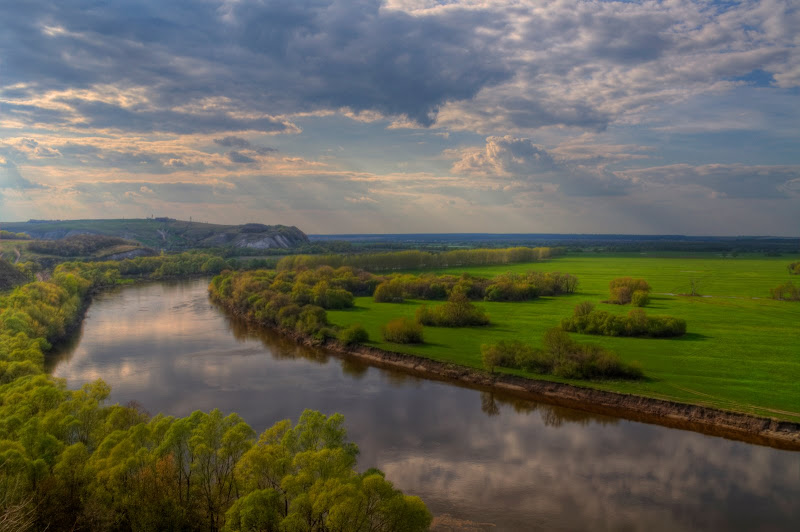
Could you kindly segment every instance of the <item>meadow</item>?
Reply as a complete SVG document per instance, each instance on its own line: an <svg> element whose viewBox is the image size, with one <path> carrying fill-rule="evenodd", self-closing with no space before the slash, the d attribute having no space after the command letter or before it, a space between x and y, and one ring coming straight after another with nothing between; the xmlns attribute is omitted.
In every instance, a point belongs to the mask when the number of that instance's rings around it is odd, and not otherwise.
<svg viewBox="0 0 800 532"><path fill-rule="evenodd" d="M424 327L425 343L411 346L382 341L380 328L394 317L413 317L418 305L438 303L408 300L402 303L375 303L371 297L357 297L354 309L328 311L328 321L343 328L359 322L368 330L371 346L482 369L480 346L502 340L520 340L539 347L545 331L558 325L581 301L593 301L597 308L614 313L627 313L631 307L601 303L608 298L608 283L620 276L644 277L652 287L652 300L645 310L651 315L668 315L687 320L687 335L670 339L608 337L570 334L575 341L596 343L615 351L624 361L640 363L646 377L638 381L578 381L505 369L499 371L595 388L704 405L800 422L800 303L770 300L769 289L792 278L786 266L798 258L753 256L724 257L710 254L604 255L582 253L536 263L434 270L438 273L469 274L488 277L508 272L557 271L576 275L580 282L577 293L525 302L478 302L491 316L490 326L463 328ZM701 295L689 296L692 290Z"/></svg>

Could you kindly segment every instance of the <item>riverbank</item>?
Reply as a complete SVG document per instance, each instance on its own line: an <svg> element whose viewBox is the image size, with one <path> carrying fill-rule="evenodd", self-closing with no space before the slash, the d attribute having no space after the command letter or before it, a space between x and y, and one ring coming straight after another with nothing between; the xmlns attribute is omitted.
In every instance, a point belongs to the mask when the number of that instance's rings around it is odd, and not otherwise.
<svg viewBox="0 0 800 532"><path fill-rule="evenodd" d="M481 370L364 345L346 346L337 340L329 339L323 342L315 338L279 328L271 328L301 344L321 346L342 357L355 359L373 366L395 369L423 378L453 383L485 391L494 391L513 395L520 398L543 402L599 414L611 415L631 420L698 432L710 435L788 450L800 450L800 423L709 407L630 394L602 390L570 384L504 374L491 374ZM265 327L230 308L225 302L212 298L226 311L253 325Z"/></svg>
<svg viewBox="0 0 800 532"><path fill-rule="evenodd" d="M328 341L323 346L341 355L354 358L372 365L400 370L429 379L460 383L478 389L507 393L526 399L544 402L579 410L703 433L716 436L789 450L800 450L800 424L725 410L634 395L611 392L562 383L501 374L492 374L466 367L366 346L347 347L336 341ZM291 335L303 343L314 343L298 335Z"/></svg>

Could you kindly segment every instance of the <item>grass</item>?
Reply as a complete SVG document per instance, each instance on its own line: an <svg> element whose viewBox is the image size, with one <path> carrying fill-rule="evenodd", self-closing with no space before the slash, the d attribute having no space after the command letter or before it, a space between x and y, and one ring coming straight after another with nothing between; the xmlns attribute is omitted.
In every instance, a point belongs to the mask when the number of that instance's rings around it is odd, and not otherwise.
<svg viewBox="0 0 800 532"><path fill-rule="evenodd" d="M546 376L527 376L615 391L706 405L796 421L800 421L800 303L769 300L769 289L790 278L785 266L797 258L685 256L661 257L630 255L595 256L587 254L560 258L544 263L489 267L461 268L442 272L489 276L511 271L561 271L576 275L580 278L579 294L519 303L479 303L490 315L492 324L486 327L450 329L426 327L424 345L401 345L382 342L379 328L391 319L403 316L413 317L421 301L407 301L401 304L374 303L371 298L357 298L355 309L328 312L329 320L342 327L360 322L369 333L372 346L477 368L481 367L480 344L517 339L539 346L545 331L570 315L577 303L588 299L609 312L625 313L631 308L599 303L607 298L609 280L621 276L643 277L653 286L652 301L646 308L649 315L664 314L686 319L689 331L684 337L672 339L620 338L572 334L575 340L600 344L617 352L625 362L640 361L647 379L634 382L617 381L599 382L573 381ZM703 297L669 295L689 292L692 278Z"/></svg>

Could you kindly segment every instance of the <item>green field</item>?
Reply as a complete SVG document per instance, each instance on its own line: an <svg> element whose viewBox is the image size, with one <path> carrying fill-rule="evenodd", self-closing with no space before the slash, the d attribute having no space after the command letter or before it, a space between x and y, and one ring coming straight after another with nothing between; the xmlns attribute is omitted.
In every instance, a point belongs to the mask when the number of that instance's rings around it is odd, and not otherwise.
<svg viewBox="0 0 800 532"><path fill-rule="evenodd" d="M664 314L686 319L689 333L678 339L656 339L605 337L573 334L575 340L600 344L616 351L624 361L640 361L646 377L643 381L612 381L598 382L572 381L546 376L534 377L598 388L705 405L785 419L800 421L800 303L769 300L769 289L792 278L785 267L797 257L750 257L722 258L709 255L654 257L639 255L586 255L567 256L542 263L489 267L461 268L439 272L492 276L510 271L560 271L579 276L578 294L518 303L477 303L487 310L493 322L489 327L453 329L425 327L425 345L400 345L382 342L379 328L393 317L412 316L421 301L407 301L401 304L374 303L370 297L357 298L355 309L328 312L329 320L340 327L359 322L370 332L371 346L481 368L480 345L504 339L519 339L539 346L544 332L571 314L575 304L587 300L596 303L598 309L625 314L631 307L599 303L608 297L608 281L621 276L644 277L653 288L648 314ZM677 295L689 293L692 280L703 298ZM522 374L514 369L504 372Z"/></svg>

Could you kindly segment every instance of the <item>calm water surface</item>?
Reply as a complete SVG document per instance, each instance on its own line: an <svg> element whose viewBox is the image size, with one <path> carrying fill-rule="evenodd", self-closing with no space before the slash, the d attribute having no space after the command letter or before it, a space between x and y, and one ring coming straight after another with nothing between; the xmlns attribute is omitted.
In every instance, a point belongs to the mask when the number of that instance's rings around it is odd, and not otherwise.
<svg viewBox="0 0 800 532"><path fill-rule="evenodd" d="M282 418L296 419L305 408L344 414L349 435L360 446L359 468L378 467L402 490L423 497L439 523L460 525L459 530L800 530L800 453L782 451L688 432L508 398L344 361L319 350L303 348L270 333L254 331L227 317L208 301L205 280L130 286L99 295L92 304L79 335L50 361L52 372L73 388L100 377L112 386L111 402L137 401L150 412L184 416L197 409L237 411L258 433Z"/></svg>

